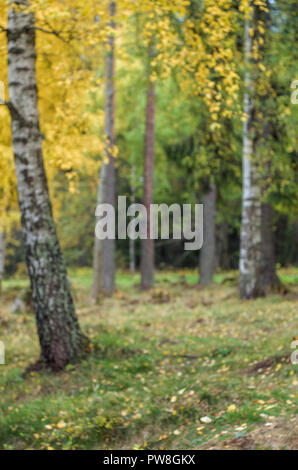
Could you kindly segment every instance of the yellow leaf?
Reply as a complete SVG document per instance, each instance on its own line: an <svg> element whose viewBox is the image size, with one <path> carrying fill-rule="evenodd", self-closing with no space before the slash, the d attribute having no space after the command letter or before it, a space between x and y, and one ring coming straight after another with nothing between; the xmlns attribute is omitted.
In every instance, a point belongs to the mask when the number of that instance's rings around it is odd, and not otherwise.
<svg viewBox="0 0 298 470"><path fill-rule="evenodd" d="M63 421L60 421L57 425L57 426L59 429L63 429L66 425L67 424Z"/></svg>
<svg viewBox="0 0 298 470"><path fill-rule="evenodd" d="M235 412L236 410L236 405L235 404L231 404L227 409L228 412Z"/></svg>

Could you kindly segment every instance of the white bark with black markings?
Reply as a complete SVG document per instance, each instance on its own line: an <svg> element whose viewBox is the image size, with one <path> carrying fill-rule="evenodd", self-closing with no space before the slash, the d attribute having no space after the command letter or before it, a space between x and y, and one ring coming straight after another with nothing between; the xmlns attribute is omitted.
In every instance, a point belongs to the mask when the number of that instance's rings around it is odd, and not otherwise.
<svg viewBox="0 0 298 470"><path fill-rule="evenodd" d="M254 27L254 17L250 20L246 18L245 25L245 85L244 104L245 120L243 126L243 169L242 218L240 248L240 261L239 265L240 273L239 285L241 298L247 299L256 297L261 294L260 277L261 245L261 194L258 177L255 148L255 140L253 135L254 129L254 94L255 90L252 72L252 40L249 29Z"/></svg>
<svg viewBox="0 0 298 470"><path fill-rule="evenodd" d="M54 370L59 370L78 357L84 344L84 338L80 330L67 277L66 270L53 219L42 153L42 137L40 131L36 77L35 16L27 11L29 5L27 1L13 3L8 15L7 39L8 51L9 106L11 113L14 157L17 177L18 194L27 264L33 293L33 301L43 361Z"/></svg>

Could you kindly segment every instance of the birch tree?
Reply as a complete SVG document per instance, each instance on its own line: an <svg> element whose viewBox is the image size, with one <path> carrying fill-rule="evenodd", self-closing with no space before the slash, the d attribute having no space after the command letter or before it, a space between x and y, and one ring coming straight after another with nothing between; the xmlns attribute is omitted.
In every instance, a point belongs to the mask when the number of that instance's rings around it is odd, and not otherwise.
<svg viewBox="0 0 298 470"><path fill-rule="evenodd" d="M53 218L43 158L42 142L43 138L40 129L36 72L35 18L34 13L29 11L30 4L27 0L11 2L8 18L7 32L9 101L7 105L10 111L11 117L13 148L17 180L18 194L27 264L33 295L33 302L41 348L41 357L44 363L53 370L62 370L68 363L77 359L83 351L86 339L80 329L68 280L65 266Z"/></svg>
<svg viewBox="0 0 298 470"><path fill-rule="evenodd" d="M243 144L243 155L242 170L243 174L242 211L241 240L240 238L240 260L239 264L240 274L239 285L240 293L240 297L246 299L254 298L262 294L260 279L261 247L261 193L257 163L257 142L258 142L255 118L256 116L256 99L258 83L257 78L258 65L260 58L257 39L258 33L258 21L260 14L260 7L255 5L255 1L251 1L249 11L245 19L244 45L245 49L245 80L244 103Z"/></svg>

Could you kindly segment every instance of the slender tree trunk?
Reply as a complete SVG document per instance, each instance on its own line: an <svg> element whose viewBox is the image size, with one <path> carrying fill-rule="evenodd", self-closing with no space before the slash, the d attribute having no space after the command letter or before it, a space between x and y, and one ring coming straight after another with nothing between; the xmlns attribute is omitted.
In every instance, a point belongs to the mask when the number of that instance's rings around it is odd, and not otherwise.
<svg viewBox="0 0 298 470"><path fill-rule="evenodd" d="M144 205L147 211L147 239L141 241L141 287L144 289L150 289L154 283L154 242L150 237L150 229L151 225L150 214L150 206L153 202L153 190L154 168L155 144L155 84L149 77L147 96L146 117L145 149L144 158Z"/></svg>
<svg viewBox="0 0 298 470"><path fill-rule="evenodd" d="M2 284L4 273L5 262L6 242L6 234L4 230L0 232L0 297L2 293Z"/></svg>
<svg viewBox="0 0 298 470"><path fill-rule="evenodd" d="M105 156L108 162L103 161L102 163L98 194L98 204L106 203L115 207L116 191L115 152L115 85L114 81L115 71L115 39L113 34L111 34L108 43L108 52L106 66L106 91L105 114L105 127L106 145ZM108 295L112 294L115 288L115 240L98 240L95 236L94 252L92 298L95 303L101 292ZM113 31L115 29L115 24L114 19L116 11L116 2L112 0L110 3L110 16L111 20L110 25Z"/></svg>
<svg viewBox="0 0 298 470"><path fill-rule="evenodd" d="M199 285L208 285L212 283L216 267L216 225L215 221L216 213L216 185L211 184L208 192L203 196L204 216L204 239L202 248L200 252L199 261Z"/></svg>
<svg viewBox="0 0 298 470"><path fill-rule="evenodd" d="M292 264L296 266L298 265L298 246L297 242L298 236L298 220L297 220L292 224L290 225L290 229L292 233L292 248L290 251L290 256L289 256L287 261Z"/></svg>
<svg viewBox="0 0 298 470"><path fill-rule="evenodd" d="M219 224L217 229L216 244L216 267L219 267L224 270L228 270L229 268L229 261L228 238L228 225L226 221L224 221Z"/></svg>
<svg viewBox="0 0 298 470"><path fill-rule="evenodd" d="M262 234L261 259L261 281L262 289L266 292L273 290L277 290L281 287L281 283L277 275L276 271L275 248L275 239L273 229L273 209L270 203L262 203L262 217L261 230Z"/></svg>
<svg viewBox="0 0 298 470"><path fill-rule="evenodd" d="M135 274L136 269L135 256L135 240L131 238L129 238L129 262L130 272L131 274ZM135 177L135 169L136 168L132 167L132 172L131 193L131 204L135 204L136 200L136 196Z"/></svg>
<svg viewBox="0 0 298 470"><path fill-rule="evenodd" d="M93 266L93 280L91 296L93 302L96 303L102 289L102 270L103 262L102 258L103 252L103 240L98 239L95 235L94 243ZM104 199L106 179L106 172L107 170L106 165L103 160L101 168L99 184L98 191L97 205L104 204L105 199Z"/></svg>
<svg viewBox="0 0 298 470"><path fill-rule="evenodd" d="M65 266L53 218L42 154L42 137L40 132L36 76L35 22L33 13L28 13L29 2L14 1L8 15L7 39L8 43L8 76L10 101L8 105L11 113L13 145L18 187L18 193L27 263L33 295L33 301L43 361L54 370L63 369L68 363L77 359L85 345L85 338L81 332L76 315Z"/></svg>
<svg viewBox="0 0 298 470"><path fill-rule="evenodd" d="M129 264L130 272L131 274L135 274L136 269L135 264L135 240L131 239L129 239Z"/></svg>
<svg viewBox="0 0 298 470"><path fill-rule="evenodd" d="M256 29L254 14L251 20L245 19L245 60L246 64L245 77L245 88L244 103L245 119L243 127L243 183L242 206L242 219L240 249L240 261L239 265L240 273L239 286L241 298L246 299L254 298L262 294L260 282L261 242L261 195L258 177L258 172L256 163L254 129L254 96L255 89L254 76L251 75L252 71L252 38L249 31Z"/></svg>

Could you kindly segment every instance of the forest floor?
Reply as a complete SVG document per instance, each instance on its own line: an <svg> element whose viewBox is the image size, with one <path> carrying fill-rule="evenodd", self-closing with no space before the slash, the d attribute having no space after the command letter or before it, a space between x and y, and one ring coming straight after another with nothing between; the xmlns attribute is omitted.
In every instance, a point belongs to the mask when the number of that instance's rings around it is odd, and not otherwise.
<svg viewBox="0 0 298 470"><path fill-rule="evenodd" d="M298 336L298 269L290 268L279 272L282 279L290 288L286 295L273 295L253 301L240 301L233 278L235 273L218 274L214 286L202 289L197 287L195 272L158 273L155 290L142 293L137 286L138 276L118 275L118 290L112 298L103 298L98 306L92 306L89 301L91 271L82 269L70 272L80 323L92 342L91 352L81 364L68 366L67 370L55 375L49 372L32 372L24 377L24 370L38 359L39 349L34 318L30 310L24 314L11 313L10 308L18 292L27 285L26 279L16 278L5 282L0 317L0 340L5 343L6 365L0 366L0 449L291 449L298 448L298 418L297 411L298 365L291 364L291 343L294 336Z"/></svg>

